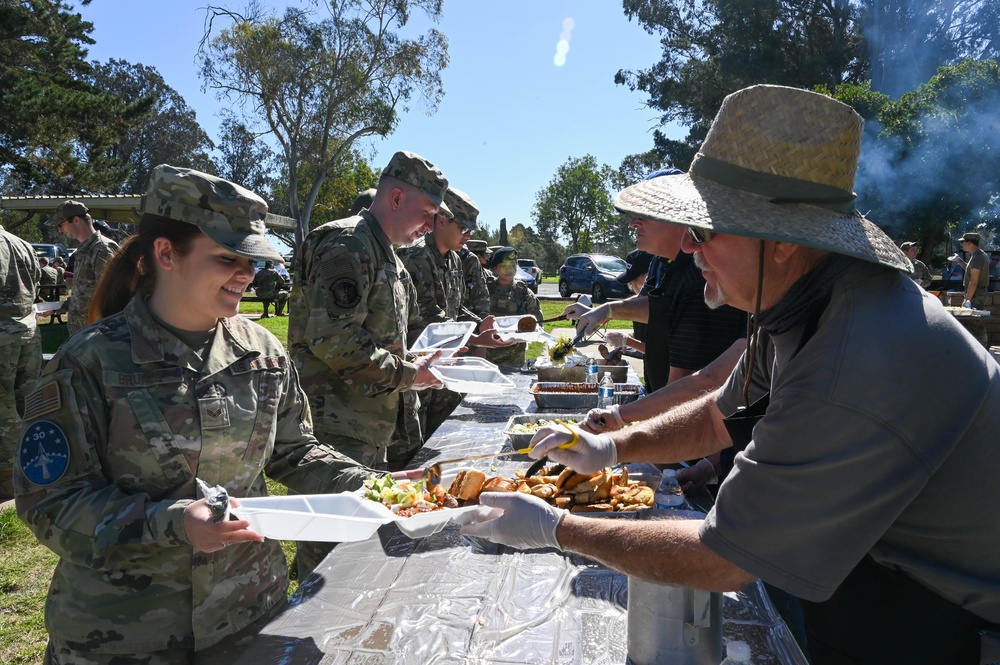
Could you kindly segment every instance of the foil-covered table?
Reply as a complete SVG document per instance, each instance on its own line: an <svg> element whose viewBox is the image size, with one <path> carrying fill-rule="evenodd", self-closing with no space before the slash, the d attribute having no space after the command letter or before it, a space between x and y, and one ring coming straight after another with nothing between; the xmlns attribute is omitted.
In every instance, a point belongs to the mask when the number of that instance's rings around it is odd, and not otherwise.
<svg viewBox="0 0 1000 665"><path fill-rule="evenodd" d="M453 524L431 537L411 541L392 524L380 528L376 537L362 542L338 544L312 575L303 582L287 610L265 627L237 664L279 663L287 665L472 663L495 664L553 663L570 665L625 664L627 659L627 577L578 555L546 550L519 551L461 535ZM413 465L476 453L511 449L501 433L510 415L533 410L534 402L526 390L534 376L515 372L511 376L519 390L491 397L468 397L423 449ZM806 661L758 582L739 593L725 593L723 637L746 641L752 648L754 663L805 665ZM511 475L529 462L526 456L482 460L477 467L491 474ZM630 519L616 516L595 519Z"/></svg>

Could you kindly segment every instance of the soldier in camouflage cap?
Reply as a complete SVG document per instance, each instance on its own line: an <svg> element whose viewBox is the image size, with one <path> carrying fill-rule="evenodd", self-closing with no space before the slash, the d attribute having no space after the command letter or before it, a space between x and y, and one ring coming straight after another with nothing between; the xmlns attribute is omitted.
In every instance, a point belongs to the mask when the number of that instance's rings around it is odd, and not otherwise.
<svg viewBox="0 0 1000 665"><path fill-rule="evenodd" d="M141 205L142 211L193 224L218 244L243 257L272 260L284 264L283 258L265 237L266 202L256 194L232 182L190 169L161 165L153 168L148 188Z"/></svg>
<svg viewBox="0 0 1000 665"><path fill-rule="evenodd" d="M107 263L118 249L118 244L97 230L86 206L78 201L66 201L58 206L49 224L71 239L77 240L80 244L73 257L71 295L59 312L67 312L67 326L69 333L74 334L89 323L90 301Z"/></svg>
<svg viewBox="0 0 1000 665"><path fill-rule="evenodd" d="M266 496L265 474L301 493L353 491L375 473L319 443L313 435L311 415L294 368L281 342L259 325L237 315L241 296L253 277L251 259L272 254L260 223L266 210L260 198L235 185L195 171L158 166L138 229L110 262L92 301L102 318L64 343L25 402L24 429L17 442L14 477L18 514L43 544L59 556L46 603L47 663L109 665L113 663L232 663L250 640L287 602L288 569L279 543L249 530L247 521L216 519L197 489L195 477L236 497Z"/></svg>
<svg viewBox="0 0 1000 665"><path fill-rule="evenodd" d="M390 443L405 449L422 441L417 417L418 401L416 390L441 385L428 368L438 354L414 359L406 354L412 340L407 329L421 326L415 286L393 249L393 245L409 246L431 227L441 211L447 180L433 164L411 152L397 152L381 175L372 205L357 215L321 225L310 232L297 253L289 306L289 349L312 408L318 438L368 466L390 467ZM300 543L298 554L300 575L310 571L330 549L329 543ZM400 434L394 439L398 423Z"/></svg>
<svg viewBox="0 0 1000 665"><path fill-rule="evenodd" d="M416 288L422 325L408 332L416 339L427 324L450 321L475 321L479 332L468 341L469 346L494 347L509 345L496 337L492 318L488 314L488 291L482 317L475 313L470 291L466 289L461 259L459 253L471 233L478 230L477 219L479 212L474 201L466 193L450 187L443 198L454 218L436 217L433 230L410 247L397 250ZM463 396L447 389L421 391L420 397L420 421L423 443L436 430L461 402ZM419 449L419 445L411 445L395 455L404 462Z"/></svg>
<svg viewBox="0 0 1000 665"><path fill-rule="evenodd" d="M517 251L511 247L504 247L495 251L489 262L497 278L489 284L491 313L498 316L521 315L533 315L540 322L543 318L537 298L523 281L516 279L517 265ZM526 343L520 341L514 345L504 349L491 349L486 357L496 364L503 364L519 366L523 364L525 359Z"/></svg>

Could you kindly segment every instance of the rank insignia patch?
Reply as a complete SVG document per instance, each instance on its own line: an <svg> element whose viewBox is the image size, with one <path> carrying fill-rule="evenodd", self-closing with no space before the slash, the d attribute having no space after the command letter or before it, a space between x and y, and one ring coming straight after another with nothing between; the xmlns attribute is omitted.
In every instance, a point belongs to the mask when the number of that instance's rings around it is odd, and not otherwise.
<svg viewBox="0 0 1000 665"><path fill-rule="evenodd" d="M60 426L51 421L43 420L36 422L26 430L19 444L18 458L22 471L27 479L35 485L45 486L56 482L64 475L68 468L70 459L70 450L68 440Z"/></svg>

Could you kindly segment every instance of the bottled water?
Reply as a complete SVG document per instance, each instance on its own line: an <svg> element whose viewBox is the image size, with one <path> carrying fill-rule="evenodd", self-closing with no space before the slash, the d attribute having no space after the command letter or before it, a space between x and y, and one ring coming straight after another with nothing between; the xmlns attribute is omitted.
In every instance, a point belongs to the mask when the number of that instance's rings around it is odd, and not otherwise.
<svg viewBox="0 0 1000 665"><path fill-rule="evenodd" d="M598 381L598 367L596 359L593 357L589 357L585 366L585 382L589 384L596 384Z"/></svg>
<svg viewBox="0 0 1000 665"><path fill-rule="evenodd" d="M662 470L662 477L654 495L654 500L655 508L662 509L684 509L686 502L683 492L675 476L675 470L671 468Z"/></svg>
<svg viewBox="0 0 1000 665"><path fill-rule="evenodd" d="M728 642L726 649L727 653L726 658L722 661L722 665L735 665L740 663L751 664L751 650L746 642L733 640Z"/></svg>
<svg viewBox="0 0 1000 665"><path fill-rule="evenodd" d="M605 372L603 377L600 383L598 395L598 408L610 408L614 403L615 383L611 376L610 372Z"/></svg>

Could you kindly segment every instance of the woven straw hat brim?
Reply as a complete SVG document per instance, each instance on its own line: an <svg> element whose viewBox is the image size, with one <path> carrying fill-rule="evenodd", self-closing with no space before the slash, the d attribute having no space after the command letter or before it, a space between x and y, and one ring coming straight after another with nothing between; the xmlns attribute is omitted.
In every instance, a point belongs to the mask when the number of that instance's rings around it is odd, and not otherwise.
<svg viewBox="0 0 1000 665"><path fill-rule="evenodd" d="M910 272L909 261L888 236L859 213L843 213L812 205L792 203L771 203L769 198L730 187L690 174L684 174L642 181L623 190L614 200L614 206L622 212L635 218L659 221L706 229L721 233L788 242L846 255Z"/></svg>

